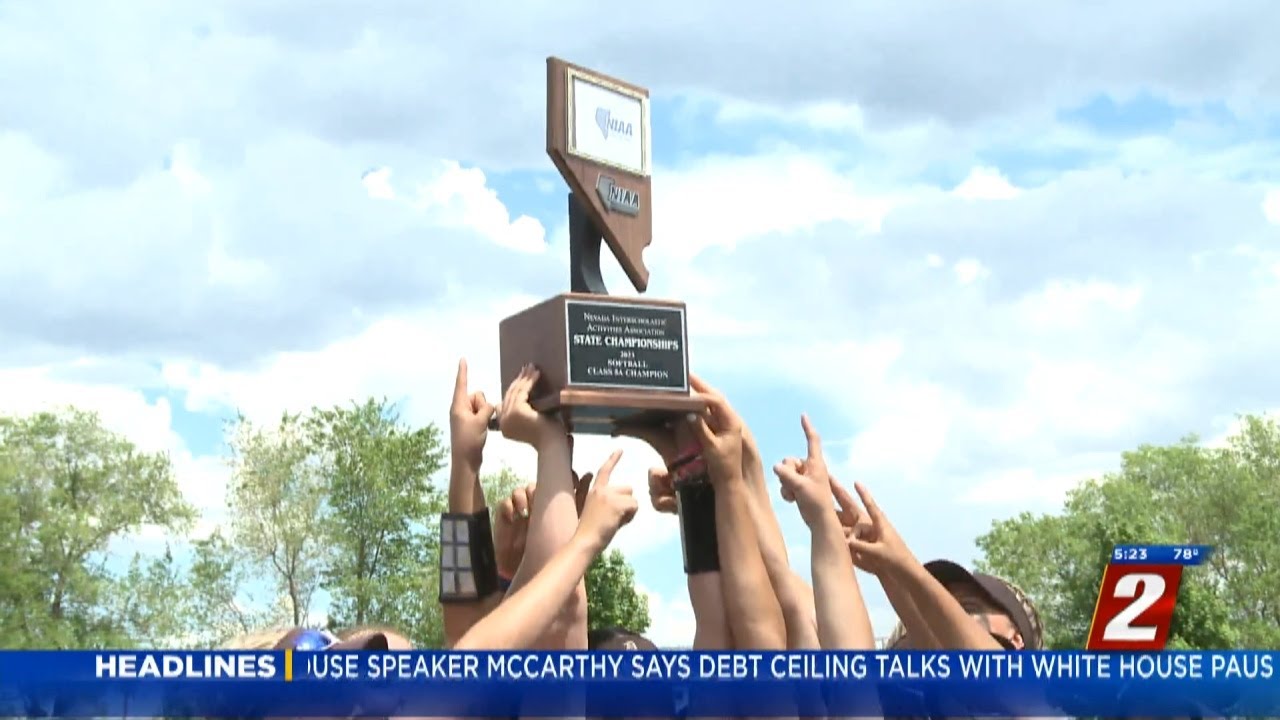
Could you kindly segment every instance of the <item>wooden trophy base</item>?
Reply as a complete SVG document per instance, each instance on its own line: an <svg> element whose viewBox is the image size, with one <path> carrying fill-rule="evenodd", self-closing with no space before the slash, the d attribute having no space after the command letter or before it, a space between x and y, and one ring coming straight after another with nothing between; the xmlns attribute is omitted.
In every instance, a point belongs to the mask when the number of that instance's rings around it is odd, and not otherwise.
<svg viewBox="0 0 1280 720"><path fill-rule="evenodd" d="M530 362L541 370L541 377L531 396L531 404L540 412L559 412L571 432L590 434L612 434L618 425L658 425L679 416L702 411L706 402L690 394L685 307L681 302L613 297L583 293L564 293L501 321L499 331L502 393Z"/></svg>

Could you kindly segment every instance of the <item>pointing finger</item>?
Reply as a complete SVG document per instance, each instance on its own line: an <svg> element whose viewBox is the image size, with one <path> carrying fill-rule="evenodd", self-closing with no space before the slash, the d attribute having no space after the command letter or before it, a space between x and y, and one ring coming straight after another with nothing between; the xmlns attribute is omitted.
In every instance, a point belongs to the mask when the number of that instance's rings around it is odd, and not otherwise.
<svg viewBox="0 0 1280 720"><path fill-rule="evenodd" d="M850 514L855 517L861 514L857 505L852 496L847 489L832 476L829 476L829 481L832 493L841 509L843 511Z"/></svg>
<svg viewBox="0 0 1280 720"><path fill-rule="evenodd" d="M820 436L814 427L806 414L802 414L801 419L802 427L807 440L808 456L811 459L819 459L823 458Z"/></svg>
<svg viewBox="0 0 1280 720"><path fill-rule="evenodd" d="M692 420L693 432L703 448L712 448L716 447L715 436L704 417L700 416L693 416Z"/></svg>
<svg viewBox="0 0 1280 720"><path fill-rule="evenodd" d="M461 404L465 403L467 398L468 372L467 364L464 357L459 360L455 384L453 399L455 404Z"/></svg>
<svg viewBox="0 0 1280 720"><path fill-rule="evenodd" d="M878 523L883 522L885 518L883 513L866 487L860 483L855 483L855 490L872 521Z"/></svg>
<svg viewBox="0 0 1280 720"><path fill-rule="evenodd" d="M595 476L595 485L598 487L604 487L608 485L610 481L612 472L622 456L622 449L614 451L599 469Z"/></svg>

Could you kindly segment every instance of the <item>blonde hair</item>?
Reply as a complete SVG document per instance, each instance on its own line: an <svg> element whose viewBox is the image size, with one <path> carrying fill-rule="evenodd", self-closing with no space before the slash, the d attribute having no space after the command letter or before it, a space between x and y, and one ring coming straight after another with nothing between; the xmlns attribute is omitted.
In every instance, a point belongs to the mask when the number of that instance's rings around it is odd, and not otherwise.
<svg viewBox="0 0 1280 720"><path fill-rule="evenodd" d="M291 631L289 628L260 630L244 634L233 638L223 643L222 649L233 650L271 650Z"/></svg>

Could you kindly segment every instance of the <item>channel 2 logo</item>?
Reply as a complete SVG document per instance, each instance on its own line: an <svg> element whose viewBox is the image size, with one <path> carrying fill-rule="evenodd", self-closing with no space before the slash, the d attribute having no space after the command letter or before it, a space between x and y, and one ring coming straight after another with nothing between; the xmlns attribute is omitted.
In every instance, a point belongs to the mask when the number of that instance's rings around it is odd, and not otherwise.
<svg viewBox="0 0 1280 720"><path fill-rule="evenodd" d="M1211 547L1183 545L1179 546L1116 546L1104 573L1086 645L1087 650L1112 651L1161 651L1166 646L1184 568L1201 564L1210 555Z"/></svg>

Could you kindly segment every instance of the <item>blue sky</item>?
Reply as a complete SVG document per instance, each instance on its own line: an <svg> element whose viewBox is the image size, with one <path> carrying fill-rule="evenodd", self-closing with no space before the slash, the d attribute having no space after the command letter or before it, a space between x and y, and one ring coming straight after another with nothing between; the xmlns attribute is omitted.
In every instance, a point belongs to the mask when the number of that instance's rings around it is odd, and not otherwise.
<svg viewBox="0 0 1280 720"><path fill-rule="evenodd" d="M602 15L585 2L476 4L439 14L418 3L390 3L377 14L350 3L316 14L304 2L178 4L153 2L123 6L1 2L0 105L0 413L72 403L93 409L145 448L170 452L180 484L204 515L198 534L225 522L222 424L238 411L265 421L284 411L378 395L400 400L410 423L443 422L457 357L467 356L479 387L496 396L497 321L566 287L565 188L544 153L545 56L554 54L649 87L652 93L655 227L650 294L688 302L694 368L728 393L772 460L802 451L799 413L814 417L841 478L869 484L921 558L973 559L973 538L1001 517L1052 510L1072 484L1115 468L1124 449L1196 433L1212 441L1229 432L1236 414L1280 408L1280 383L1272 369L1280 338L1270 330L1280 305L1280 52L1268 30L1280 21L1275 3L1131 3L1102 12L1067 3L824 2L804 6L652 3ZM685 645L692 631L673 523L646 511L618 539L654 603L656 639ZM807 533L792 508L777 504L796 566L807 573ZM532 454L494 439L486 462L532 475ZM641 487L653 453L627 442L621 474ZM894 620L872 578L862 577L878 631ZM581 471L601 462L614 444L600 438L579 443ZM118 548L153 553L170 539L144 530ZM619 269L607 268L611 289L628 287Z"/></svg>

